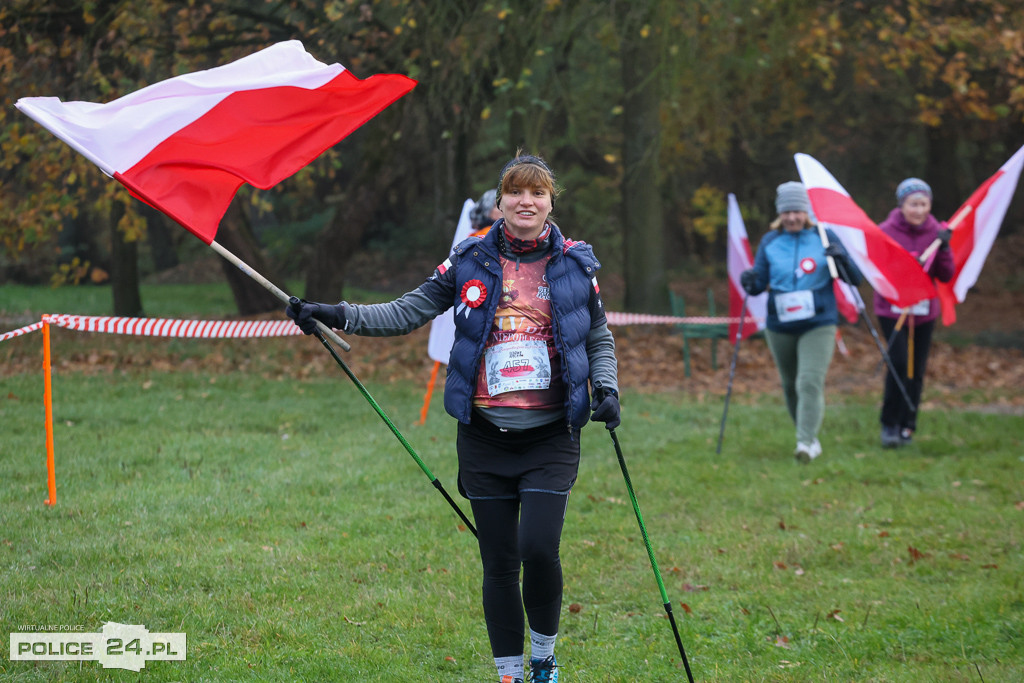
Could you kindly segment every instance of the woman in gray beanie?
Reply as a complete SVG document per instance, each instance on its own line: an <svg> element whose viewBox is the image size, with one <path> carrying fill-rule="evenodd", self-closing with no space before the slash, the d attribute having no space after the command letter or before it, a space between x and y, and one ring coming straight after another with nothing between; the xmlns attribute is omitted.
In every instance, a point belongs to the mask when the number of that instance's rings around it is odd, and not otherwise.
<svg viewBox="0 0 1024 683"><path fill-rule="evenodd" d="M754 267L741 274L741 285L748 294L755 295L770 289L766 338L779 372L788 410L796 426L796 445L794 456L798 462L807 463L819 456L822 450L818 435L824 416L824 383L833 353L838 316L838 308L826 257L832 256L843 279L856 287L863 277L832 230L825 230L829 243L826 249L811 216L811 207L805 186L798 182L787 182L778 186L776 200L778 216L771 226L772 231L761 240L755 258Z"/></svg>

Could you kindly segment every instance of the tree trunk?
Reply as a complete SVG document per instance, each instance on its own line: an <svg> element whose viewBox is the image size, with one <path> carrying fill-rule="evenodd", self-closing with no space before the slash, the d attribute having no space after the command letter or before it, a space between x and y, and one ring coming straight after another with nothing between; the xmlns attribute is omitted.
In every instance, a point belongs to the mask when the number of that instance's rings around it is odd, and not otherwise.
<svg viewBox="0 0 1024 683"><path fill-rule="evenodd" d="M263 256L240 202L236 200L231 203L218 231L217 236L218 243L272 283L284 290L283 283L278 275ZM246 316L282 310L285 305L265 288L226 260L222 260L222 266L233 294L239 315Z"/></svg>
<svg viewBox="0 0 1024 683"><path fill-rule="evenodd" d="M933 197L932 214L943 219L949 218L973 189L961 190L959 181L960 169L957 157L957 133L952 129L930 127L926 130L928 162L925 168L930 170L931 178L920 176L932 187Z"/></svg>
<svg viewBox="0 0 1024 683"><path fill-rule="evenodd" d="M345 194L345 199L337 203L335 213L325 229L318 236L306 275L305 296L308 300L335 303L341 300L344 290L345 266L361 245L364 235L368 230L381 200L382 194L388 183L388 179L382 178L380 184L352 186Z"/></svg>
<svg viewBox="0 0 1024 683"><path fill-rule="evenodd" d="M664 225L661 204L659 176L657 166L660 144L659 102L655 76L659 60L658 43L654 37L642 38L634 31L624 28L621 41L621 74L624 90L623 115L623 163L624 169L622 219L624 253L625 307L630 312L666 313L670 311L664 253ZM624 27L634 25L633 17L626 16L619 24Z"/></svg>
<svg viewBox="0 0 1024 683"><path fill-rule="evenodd" d="M160 272L179 266L179 261L172 235L172 232L168 223L170 219L160 212L141 202L138 208L146 220L146 233L155 271Z"/></svg>
<svg viewBox="0 0 1024 683"><path fill-rule="evenodd" d="M111 277L113 301L113 312L115 316L130 317L144 317L140 288L138 265L138 241L126 241L124 233L117 227L126 210L124 204L118 201L113 201L110 215L111 237Z"/></svg>

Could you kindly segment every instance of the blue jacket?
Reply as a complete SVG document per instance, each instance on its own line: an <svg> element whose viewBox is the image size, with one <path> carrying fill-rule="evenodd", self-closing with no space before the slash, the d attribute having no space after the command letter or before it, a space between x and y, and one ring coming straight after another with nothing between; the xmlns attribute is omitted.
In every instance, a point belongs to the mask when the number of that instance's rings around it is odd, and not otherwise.
<svg viewBox="0 0 1024 683"><path fill-rule="evenodd" d="M497 236L503 228L499 221L483 238L471 237L455 247L451 260L456 278L456 331L447 371L444 400L446 411L461 422L469 424L472 411L472 398L486 341L496 313L502 288L502 273ZM586 347L587 337L593 325L602 321L594 321L589 305L593 291L592 281L601 266L589 245L582 242L568 242L553 223L551 232L552 252L546 267L546 275L551 295L552 324L555 347L562 360L562 378L566 388L565 409L570 429L580 429L589 421L590 411L589 385L590 365ZM468 317L457 310L461 302L458 297L467 282L475 279L483 283L488 293L483 305L469 311Z"/></svg>
<svg viewBox="0 0 1024 683"><path fill-rule="evenodd" d="M838 309L822 242L815 226L796 232L789 232L781 228L766 234L759 245L755 258L753 269L756 275L756 284L751 296L770 288L772 294L769 298L767 328L772 331L798 334L820 326L838 323ZM813 317L785 323L779 321L774 294L806 290L812 291L815 311ZM849 283L855 286L861 282L862 274L850 258L844 256L841 261ZM840 247L845 255L845 249L836 235L831 230L825 229L829 242Z"/></svg>

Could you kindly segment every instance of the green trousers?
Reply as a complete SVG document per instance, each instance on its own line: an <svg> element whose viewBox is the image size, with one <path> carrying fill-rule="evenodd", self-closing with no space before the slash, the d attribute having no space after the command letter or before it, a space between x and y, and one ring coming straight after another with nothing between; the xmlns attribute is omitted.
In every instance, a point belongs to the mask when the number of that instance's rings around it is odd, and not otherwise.
<svg viewBox="0 0 1024 683"><path fill-rule="evenodd" d="M814 441L823 421L825 406L824 391L826 375L831 362L835 346L836 325L827 325L814 328L801 334L791 334L766 330L766 339L775 361L780 377L788 410L796 426L796 437L798 442L808 444Z"/></svg>

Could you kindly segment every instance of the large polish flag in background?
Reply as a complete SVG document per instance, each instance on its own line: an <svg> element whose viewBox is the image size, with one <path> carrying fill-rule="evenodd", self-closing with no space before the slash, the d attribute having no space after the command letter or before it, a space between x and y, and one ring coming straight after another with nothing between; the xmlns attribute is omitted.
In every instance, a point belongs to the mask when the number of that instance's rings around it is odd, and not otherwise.
<svg viewBox="0 0 1024 683"><path fill-rule="evenodd" d="M265 190L293 174L413 88L417 82L402 75L382 74L359 80L339 64L325 65L308 54L298 40L279 43L229 64L161 81L108 103L64 102L54 97L21 97L16 106L128 188L132 194L170 216L209 245L214 240L219 222L238 188L245 182Z"/></svg>
<svg viewBox="0 0 1024 683"><path fill-rule="evenodd" d="M1005 214L1015 192L1024 162L1024 147L1021 147L995 174L983 183L957 211L949 225L953 228L950 244L954 257L954 276L949 283L937 283L942 310L943 325L951 325L956 321L955 305L964 301L968 290L975 284L1001 226Z"/></svg>
<svg viewBox="0 0 1024 683"><path fill-rule="evenodd" d="M913 256L880 230L821 163L806 154L797 153L795 159L799 174L808 191L811 204L818 220L833 230L872 287L886 299L897 306L908 307L922 300L936 297L936 291L931 279Z"/></svg>
<svg viewBox="0 0 1024 683"><path fill-rule="evenodd" d="M739 318L743 305L744 291L739 283L742 272L753 267L753 258L748 236L739 206L734 194L729 193L727 214L728 220L728 235L727 264L729 284L729 316ZM767 317L767 291L758 295L747 297L747 304L741 340L765 328ZM730 323L728 337L731 343L735 344L740 323Z"/></svg>

